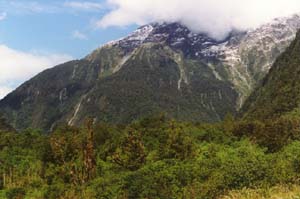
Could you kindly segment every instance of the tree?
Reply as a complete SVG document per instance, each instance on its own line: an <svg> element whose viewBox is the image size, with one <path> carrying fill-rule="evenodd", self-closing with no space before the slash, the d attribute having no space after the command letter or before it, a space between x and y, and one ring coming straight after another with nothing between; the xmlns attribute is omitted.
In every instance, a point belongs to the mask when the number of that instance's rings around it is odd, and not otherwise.
<svg viewBox="0 0 300 199"><path fill-rule="evenodd" d="M86 145L84 148L84 167L86 175L86 181L90 180L90 179L94 178L94 177L96 170L96 161L94 149L94 139L93 122L94 122L92 118L91 118L86 121L86 130L87 134L86 141Z"/></svg>
<svg viewBox="0 0 300 199"><path fill-rule="evenodd" d="M120 147L115 152L112 157L113 162L125 168L133 171L138 169L145 163L146 159L145 147L142 141L141 136L139 133L132 129L130 129L126 134L125 138L122 142Z"/></svg>
<svg viewBox="0 0 300 199"><path fill-rule="evenodd" d="M162 140L159 149L159 153L161 158L165 158L169 159L170 158L174 158L183 160L192 156L194 151L194 143L191 137L186 134L184 125L178 124L174 121L171 121L169 127L166 131L166 136L165 140Z"/></svg>

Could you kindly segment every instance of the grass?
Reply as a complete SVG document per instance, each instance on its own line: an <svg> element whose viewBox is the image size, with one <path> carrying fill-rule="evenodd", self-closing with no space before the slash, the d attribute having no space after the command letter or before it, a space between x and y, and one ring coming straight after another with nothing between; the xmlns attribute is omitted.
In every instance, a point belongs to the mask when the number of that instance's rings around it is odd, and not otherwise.
<svg viewBox="0 0 300 199"><path fill-rule="evenodd" d="M282 185L274 187L267 189L245 189L237 191L232 191L230 192L225 196L220 197L219 199L300 199L300 186L298 185L291 185L289 186L285 185Z"/></svg>

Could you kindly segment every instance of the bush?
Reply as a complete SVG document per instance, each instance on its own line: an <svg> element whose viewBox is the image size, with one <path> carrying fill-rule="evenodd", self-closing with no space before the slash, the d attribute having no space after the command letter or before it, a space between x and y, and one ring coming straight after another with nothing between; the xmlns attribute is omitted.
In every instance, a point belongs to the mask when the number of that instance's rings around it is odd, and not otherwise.
<svg viewBox="0 0 300 199"><path fill-rule="evenodd" d="M8 190L7 189L6 195L7 199L23 199L25 197L26 193L25 189L23 188L13 188Z"/></svg>
<svg viewBox="0 0 300 199"><path fill-rule="evenodd" d="M191 164L179 162L178 160L166 160L164 161L159 161L152 164L148 165L141 169L126 176L125 180L125 184L123 189L127 191L128 197L133 199L138 198L182 198L184 193L182 188L192 183L192 180L195 179L194 170Z"/></svg>
<svg viewBox="0 0 300 199"><path fill-rule="evenodd" d="M268 183L269 177L272 173L271 165L269 164L268 157L265 153L265 150L258 147L247 140L243 140L232 145L225 145L207 144L200 148L200 153L197 159L197 164L199 164L199 174L197 174L199 182L201 182L199 189L202 191L200 193L203 198L212 198L220 194L226 190L237 189L245 187L250 187L263 186Z"/></svg>
<svg viewBox="0 0 300 199"><path fill-rule="evenodd" d="M94 139L90 143L94 141L93 152L87 158L87 131L83 128L73 128L69 127L59 128L52 134L46 135L29 130L23 134L7 133L0 134L0 183L3 189L0 193L0 198L29 198L36 199L41 198L50 199L105 198L128 199L150 198L193 199L210 199L218 197L231 190L238 190L246 188L262 188L272 186L279 183L287 184L292 183L299 183L300 175L300 143L299 122L296 117L287 116L271 121L244 121L234 122L232 117L228 117L226 121L216 124L193 124L168 120L163 117L142 120L126 126L114 126L103 124L96 126ZM87 166L90 160L95 160L95 171L92 178L87 178ZM9 189L15 186L23 188Z"/></svg>

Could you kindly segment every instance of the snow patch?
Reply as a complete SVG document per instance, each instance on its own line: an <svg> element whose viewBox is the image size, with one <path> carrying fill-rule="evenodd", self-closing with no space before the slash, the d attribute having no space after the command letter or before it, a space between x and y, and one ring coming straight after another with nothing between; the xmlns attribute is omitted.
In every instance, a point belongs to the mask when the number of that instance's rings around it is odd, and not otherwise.
<svg viewBox="0 0 300 199"><path fill-rule="evenodd" d="M136 30L128 36L117 40L111 41L104 45L105 46L112 46L117 44L121 41L125 41L123 40L130 41L140 41L138 42L143 43L149 36L153 30L155 28L151 25L146 25Z"/></svg>

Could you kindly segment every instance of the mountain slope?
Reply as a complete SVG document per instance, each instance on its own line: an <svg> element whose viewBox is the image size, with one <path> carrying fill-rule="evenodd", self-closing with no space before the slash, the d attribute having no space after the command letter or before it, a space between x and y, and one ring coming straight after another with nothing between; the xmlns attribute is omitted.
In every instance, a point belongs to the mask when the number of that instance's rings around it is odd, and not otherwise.
<svg viewBox="0 0 300 199"><path fill-rule="evenodd" d="M264 80L261 87L255 91L247 101L243 109L244 114L246 118L264 119L268 119L280 116L286 113L299 109L300 101L300 81L299 77L300 73L300 32L298 32L296 38L288 48L277 60L267 76Z"/></svg>
<svg viewBox="0 0 300 199"><path fill-rule="evenodd" d="M211 122L220 121L228 113L235 113L241 106L248 95L268 72L271 65L280 53L284 51L294 38L297 30L300 26L300 18L297 14L286 18L277 19L256 29L245 32L233 32L221 42L201 33L194 33L184 26L178 23L149 24L138 29L127 37L109 43L94 51L82 60L76 60L52 68L41 73L18 88L0 101L0 111L16 129L22 129L30 127L50 130L60 123L67 123L71 125L80 125L86 117L91 116L97 120L109 122L125 123L144 116L161 112L165 112L170 116L181 120Z"/></svg>
<svg viewBox="0 0 300 199"><path fill-rule="evenodd" d="M79 112L76 116L74 123L82 122L88 113L92 112L94 117L107 121L122 122L129 122L134 119L150 114L154 114L163 111L176 118L183 120L212 122L223 118L226 113L235 111L234 107L237 96L230 83L219 80L214 76L210 68L198 61L193 60L183 59L182 55L178 54L165 45L159 44L147 44L137 50L132 58L126 62L119 72L98 81L92 90L87 93L78 104ZM95 108L95 104L100 105Z"/></svg>
<svg viewBox="0 0 300 199"><path fill-rule="evenodd" d="M0 133L3 132L14 132L15 130L11 127L12 126L8 124L6 120L2 117L0 115Z"/></svg>
<svg viewBox="0 0 300 199"><path fill-rule="evenodd" d="M112 47L102 48L96 58L101 57L100 61L89 58L83 60L70 62L46 71L27 82L0 102L1 110L17 129L21 129L31 126L37 128L50 129L60 122L67 122L71 125L81 124L87 116L92 116L99 120L119 123L128 122L146 115L162 112L166 112L172 117L187 120L212 122L220 120L226 113L235 111L236 93L229 82L221 81L214 76L212 70L198 60L183 59L182 55L175 52L166 45L150 43L135 50L127 61L116 61L116 63L124 62L122 66L118 71L114 71L117 66L104 56L102 51L114 51Z"/></svg>

